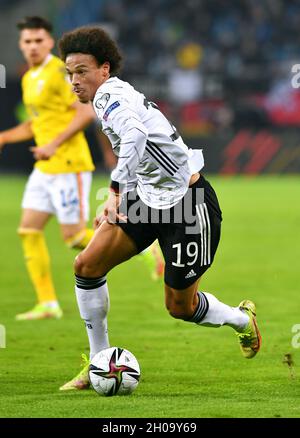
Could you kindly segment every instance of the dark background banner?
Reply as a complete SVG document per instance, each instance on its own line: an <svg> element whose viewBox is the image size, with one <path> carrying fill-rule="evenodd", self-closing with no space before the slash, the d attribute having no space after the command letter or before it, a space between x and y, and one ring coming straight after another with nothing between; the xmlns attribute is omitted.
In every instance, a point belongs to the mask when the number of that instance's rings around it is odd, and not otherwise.
<svg viewBox="0 0 300 438"><path fill-rule="evenodd" d="M298 127L281 127L269 126L257 128L249 127L244 124L228 129L216 129L204 134L200 128L192 131L181 117L180 122L176 123L183 136L186 143L190 148L203 148L205 159L205 172L210 173L235 174L286 173L296 173L300 171L300 133ZM0 90L0 131L14 126L21 121L23 116L21 102L20 82L12 81L7 83L7 87ZM21 172L28 173L33 165L32 156L28 149L33 143L27 142L14 145L9 145L4 148L0 161L0 172ZM94 160L98 170L103 170L103 163L101 149L95 134L96 126L90 126L86 132ZM200 127L203 120L199 115L198 126ZM164 111L168 113L167 109L162 102L161 106ZM202 106L203 102L198 104Z"/></svg>

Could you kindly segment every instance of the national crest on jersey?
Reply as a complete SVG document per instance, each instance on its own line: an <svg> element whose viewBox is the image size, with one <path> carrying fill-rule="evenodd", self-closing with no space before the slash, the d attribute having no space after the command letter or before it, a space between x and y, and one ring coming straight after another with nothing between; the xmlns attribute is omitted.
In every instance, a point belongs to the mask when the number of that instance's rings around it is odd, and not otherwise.
<svg viewBox="0 0 300 438"><path fill-rule="evenodd" d="M100 97L97 98L97 100L95 100L95 107L100 110L104 110L110 98L110 94L109 93L105 93Z"/></svg>

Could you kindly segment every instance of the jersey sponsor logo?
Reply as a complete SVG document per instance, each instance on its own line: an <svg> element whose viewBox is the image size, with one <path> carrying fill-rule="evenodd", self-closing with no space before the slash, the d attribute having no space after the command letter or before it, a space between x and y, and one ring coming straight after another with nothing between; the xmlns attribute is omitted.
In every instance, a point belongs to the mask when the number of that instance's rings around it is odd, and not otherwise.
<svg viewBox="0 0 300 438"><path fill-rule="evenodd" d="M108 102L110 98L110 94L108 93L103 94L100 98L96 100L95 105L96 108L99 109L104 109Z"/></svg>
<svg viewBox="0 0 300 438"><path fill-rule="evenodd" d="M110 105L104 114L103 118L106 122L107 121L109 114L115 109L120 106L120 105L119 101L116 101Z"/></svg>

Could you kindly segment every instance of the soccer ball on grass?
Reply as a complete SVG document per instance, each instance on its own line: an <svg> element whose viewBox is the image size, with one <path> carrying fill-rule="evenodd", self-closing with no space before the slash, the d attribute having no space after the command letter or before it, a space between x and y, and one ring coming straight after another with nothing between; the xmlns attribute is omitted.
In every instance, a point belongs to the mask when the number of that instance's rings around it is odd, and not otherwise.
<svg viewBox="0 0 300 438"><path fill-rule="evenodd" d="M127 395L133 392L139 383L140 375L140 368L137 360L133 354L127 350L117 347L111 347L101 351L94 356L89 367L89 378L92 386L97 393L107 396L120 395Z"/></svg>

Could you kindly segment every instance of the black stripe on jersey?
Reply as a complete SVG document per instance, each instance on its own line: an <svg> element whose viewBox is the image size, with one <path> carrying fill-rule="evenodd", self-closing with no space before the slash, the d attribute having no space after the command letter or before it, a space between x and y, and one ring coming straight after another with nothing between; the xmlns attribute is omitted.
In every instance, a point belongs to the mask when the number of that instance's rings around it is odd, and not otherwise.
<svg viewBox="0 0 300 438"><path fill-rule="evenodd" d="M146 150L160 165L164 168L166 172L172 176L174 176L176 172L170 170L160 157L156 156L154 152L150 147L146 146Z"/></svg>
<svg viewBox="0 0 300 438"><path fill-rule="evenodd" d="M156 144L148 140L147 143L148 146L152 148L153 152L157 153L160 157L162 159L166 162L175 173L179 170L179 167L177 165L173 163L166 153L161 150Z"/></svg>

